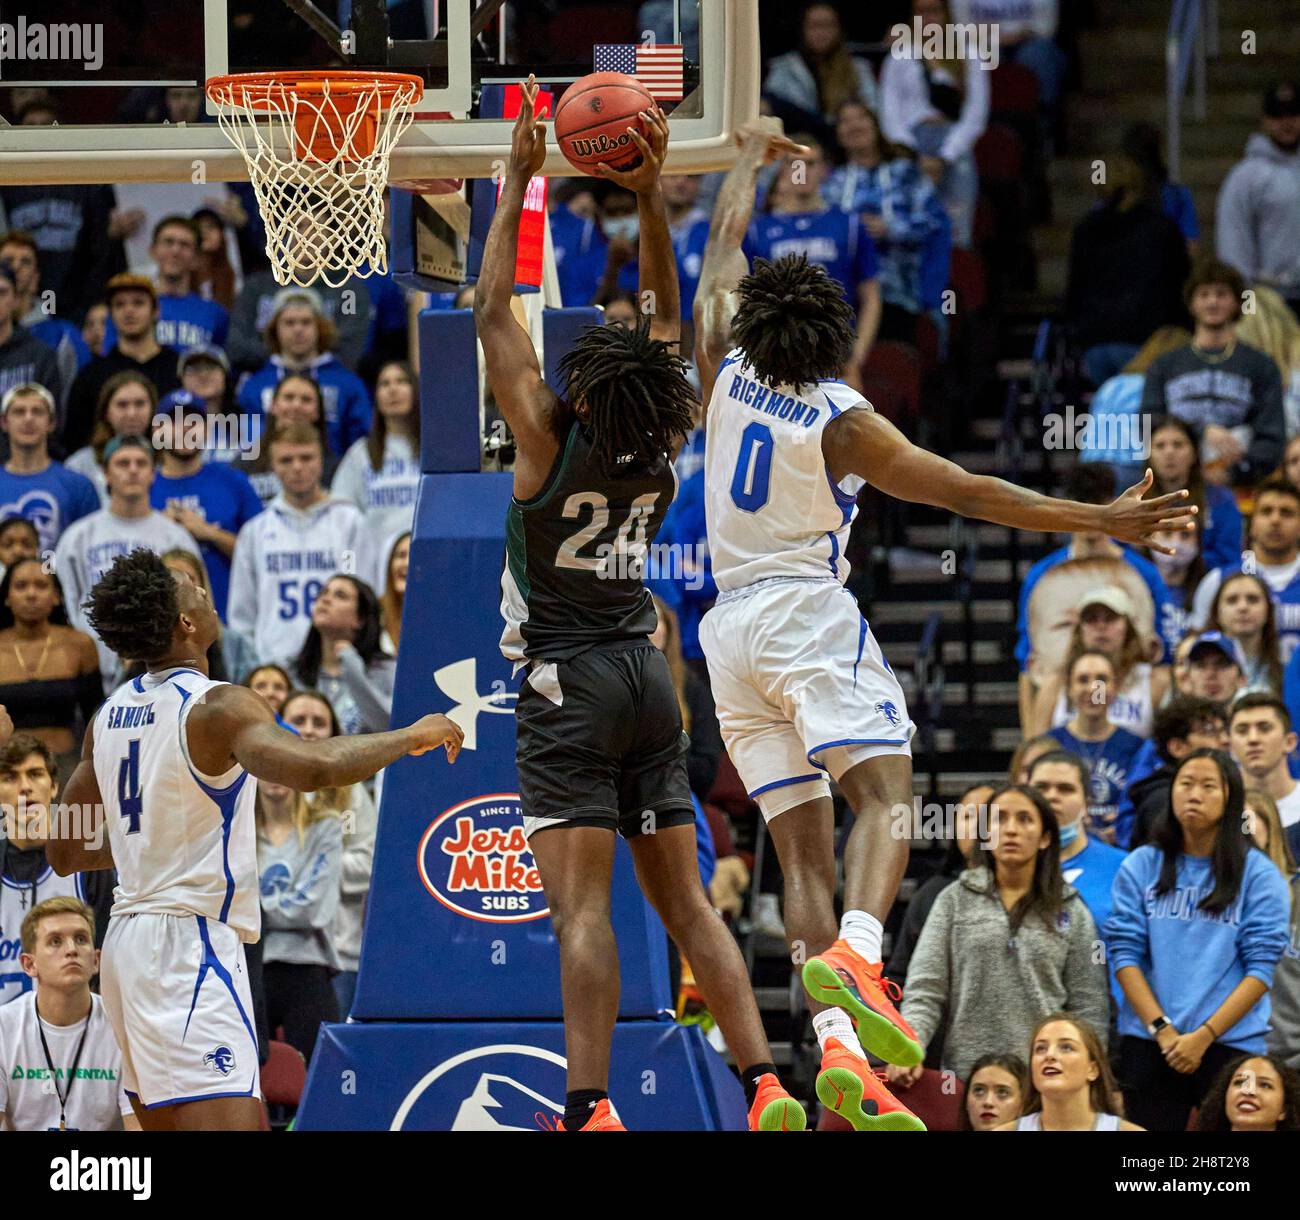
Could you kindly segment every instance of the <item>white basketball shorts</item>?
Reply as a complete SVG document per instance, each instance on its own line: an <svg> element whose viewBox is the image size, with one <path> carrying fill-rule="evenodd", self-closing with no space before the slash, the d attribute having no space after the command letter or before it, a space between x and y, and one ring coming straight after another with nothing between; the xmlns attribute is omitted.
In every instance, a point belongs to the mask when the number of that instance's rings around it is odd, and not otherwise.
<svg viewBox="0 0 1300 1220"><path fill-rule="evenodd" d="M105 939L101 964L101 995L123 1055L123 1088L147 1108L228 1096L260 1096L258 1052L244 949L236 932L227 925L200 916L142 912L112 916Z"/></svg>
<svg viewBox="0 0 1300 1220"><path fill-rule="evenodd" d="M910 740L915 728L908 715L903 692L851 594L836 581L773 580L722 597L702 619L700 632L724 743L744 785L769 820L793 804L829 794L826 773L837 779L851 766L877 755L900 754L910 757Z"/></svg>

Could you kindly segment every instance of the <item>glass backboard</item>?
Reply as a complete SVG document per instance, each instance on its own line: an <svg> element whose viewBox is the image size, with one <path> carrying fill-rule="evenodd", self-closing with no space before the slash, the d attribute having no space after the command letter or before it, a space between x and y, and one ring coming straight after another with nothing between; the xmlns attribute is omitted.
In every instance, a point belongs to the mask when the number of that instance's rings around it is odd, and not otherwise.
<svg viewBox="0 0 1300 1220"><path fill-rule="evenodd" d="M735 159L730 133L757 113L759 85L758 0L338 0L0 0L0 184L230 181L247 177L242 159L220 130L202 92L205 79L230 72L296 68L382 68L419 75L426 85L423 101L393 157L391 178L490 177L509 142L509 123L480 117L480 90L484 84L514 83L533 71L559 100L566 85L612 59L648 66L681 47L680 91L670 73L661 102L674 132L668 169L680 173L724 169ZM550 176L574 173L553 145L544 172Z"/></svg>

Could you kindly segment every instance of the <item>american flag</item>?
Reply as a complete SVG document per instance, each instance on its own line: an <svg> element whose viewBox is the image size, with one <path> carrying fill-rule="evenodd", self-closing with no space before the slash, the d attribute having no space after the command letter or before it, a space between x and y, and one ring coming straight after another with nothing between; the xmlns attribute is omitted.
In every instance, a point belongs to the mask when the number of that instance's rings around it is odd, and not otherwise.
<svg viewBox="0 0 1300 1220"><path fill-rule="evenodd" d="M679 44L609 44L595 46L594 51L594 70L620 72L634 76L657 101L681 101L684 95L684 57L683 46Z"/></svg>

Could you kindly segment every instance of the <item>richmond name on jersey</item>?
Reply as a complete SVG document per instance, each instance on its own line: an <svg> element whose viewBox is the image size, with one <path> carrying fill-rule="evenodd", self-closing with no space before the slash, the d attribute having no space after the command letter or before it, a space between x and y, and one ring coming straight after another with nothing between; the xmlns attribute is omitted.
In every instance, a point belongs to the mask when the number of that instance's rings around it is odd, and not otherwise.
<svg viewBox="0 0 1300 1220"><path fill-rule="evenodd" d="M844 551L863 480L853 474L834 484L822 453L822 437L826 425L848 409L872 409L860 394L839 381L823 381L805 387L772 386L759 381L739 348L730 353L720 366L708 411L705 467L706 520L713 574L720 591L730 591L770 578L835 579L843 583L850 574Z"/></svg>
<svg viewBox="0 0 1300 1220"><path fill-rule="evenodd" d="M121 686L102 706L94 722L93 763L105 809L104 816L118 878L112 917L141 912L200 915L230 925L245 942L256 942L261 927L254 816L256 779L237 764L219 776L203 777L190 760L186 734L187 716L208 692L221 684L193 669L178 667L142 676Z"/></svg>
<svg viewBox="0 0 1300 1220"><path fill-rule="evenodd" d="M527 501L512 499L508 513L506 563L502 579L502 613L506 623L501 642L502 653L515 663L530 658L564 662L593 647L645 639L656 627L657 617L651 596L643 583L644 561L676 492L676 475L665 455L649 466L614 478L605 473L580 422L574 422L542 490Z"/></svg>

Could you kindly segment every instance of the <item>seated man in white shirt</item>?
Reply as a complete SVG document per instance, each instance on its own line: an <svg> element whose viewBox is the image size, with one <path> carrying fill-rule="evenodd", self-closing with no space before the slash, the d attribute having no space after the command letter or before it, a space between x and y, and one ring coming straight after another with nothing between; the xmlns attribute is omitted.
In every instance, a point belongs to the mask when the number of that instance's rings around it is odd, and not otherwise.
<svg viewBox="0 0 1300 1220"><path fill-rule="evenodd" d="M1289 774L1288 757L1297 746L1297 735L1293 731L1289 711L1281 699L1267 692L1253 692L1240 696L1232 706L1229 728L1230 749L1242 772L1246 787L1262 790L1276 802L1283 826L1288 829L1300 822L1300 784Z"/></svg>
<svg viewBox="0 0 1300 1220"><path fill-rule="evenodd" d="M91 993L90 982L98 969L100 953L94 949L94 917L91 909L77 898L63 896L40 902L24 918L21 931L21 965L37 986L0 1009L0 1131L102 1131L140 1128L122 1084L122 1057L99 996Z"/></svg>

